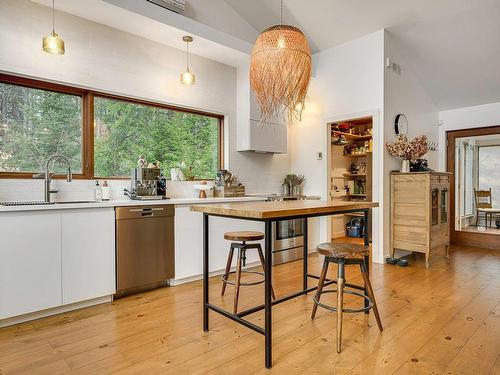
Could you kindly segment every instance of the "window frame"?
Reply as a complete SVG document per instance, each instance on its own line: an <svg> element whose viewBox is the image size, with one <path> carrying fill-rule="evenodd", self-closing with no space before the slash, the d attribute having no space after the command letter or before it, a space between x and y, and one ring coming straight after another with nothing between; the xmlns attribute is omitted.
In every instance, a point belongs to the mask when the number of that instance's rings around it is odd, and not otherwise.
<svg viewBox="0 0 500 375"><path fill-rule="evenodd" d="M493 147L500 148L500 144L490 144L488 145L481 145L477 147L477 160L476 177L475 175L476 183L476 188L479 189L481 188L479 184L480 176L481 172L479 171L481 170L480 155L481 148L489 148ZM493 204L494 193L494 189L492 189L491 202Z"/></svg>
<svg viewBox="0 0 500 375"><path fill-rule="evenodd" d="M211 117L218 120L218 169L224 169L224 115L205 111L177 106L149 100L108 93L36 79L2 73L0 73L0 83L6 83L30 88L80 96L82 99L82 172L72 176L76 179L80 179L91 180L95 179L118 180L125 180L129 177L103 177L95 176L94 165L94 98L98 97L160 108L163 109ZM0 172L0 179L32 179L35 172ZM54 176L54 178L65 178L62 176Z"/></svg>
<svg viewBox="0 0 500 375"><path fill-rule="evenodd" d="M82 169L81 173L74 173L73 176L76 179L88 179L89 173L87 160L89 148L88 147L87 131L85 123L88 123L88 117L89 113L87 109L88 95L89 94L88 90L66 85L57 84L50 82L23 77L0 73L0 83L5 83L29 88L49 91L58 93L74 95L81 97L82 102ZM32 179L34 173L39 173L44 171L35 171L31 172L0 172L0 178L21 179ZM60 176L54 176L54 178L65 178Z"/></svg>

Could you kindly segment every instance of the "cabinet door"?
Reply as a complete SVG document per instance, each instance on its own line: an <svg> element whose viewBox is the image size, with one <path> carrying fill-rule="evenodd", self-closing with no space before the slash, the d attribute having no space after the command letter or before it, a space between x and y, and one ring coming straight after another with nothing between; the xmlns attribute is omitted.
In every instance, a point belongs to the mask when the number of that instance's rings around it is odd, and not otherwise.
<svg viewBox="0 0 500 375"><path fill-rule="evenodd" d="M444 188L440 190L440 223L443 224L447 224L448 222L448 188Z"/></svg>
<svg viewBox="0 0 500 375"><path fill-rule="evenodd" d="M175 279L177 280L201 275L203 270L203 213L190 211L189 206L180 205L175 208ZM259 222L224 218L211 216L209 219L210 235L210 251L209 268L210 272L224 270L229 252L230 242L224 239L224 233L230 231L255 230L264 232L264 224ZM253 250L249 250L247 254L247 263L255 262L259 260L257 252ZM235 264L236 256L233 256L233 264ZM263 247L263 240L261 244Z"/></svg>
<svg viewBox="0 0 500 375"><path fill-rule="evenodd" d="M431 190L431 224L432 226L440 224L439 223L439 189L434 187Z"/></svg>
<svg viewBox="0 0 500 375"><path fill-rule="evenodd" d="M33 212L15 212L0 214L0 319L12 317L36 311L59 306L61 302L61 223L60 213L42 212L31 211Z"/></svg>
<svg viewBox="0 0 500 375"><path fill-rule="evenodd" d="M95 208L86 210L81 209L77 211L69 210L62 213L62 288L63 304L68 304L114 294L115 290L115 221L113 208Z"/></svg>

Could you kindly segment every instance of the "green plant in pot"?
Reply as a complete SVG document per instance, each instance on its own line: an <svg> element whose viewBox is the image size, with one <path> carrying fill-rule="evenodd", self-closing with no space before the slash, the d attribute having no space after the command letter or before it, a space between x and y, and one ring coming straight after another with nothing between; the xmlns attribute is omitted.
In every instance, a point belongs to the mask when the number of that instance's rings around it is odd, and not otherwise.
<svg viewBox="0 0 500 375"><path fill-rule="evenodd" d="M288 174L287 174L284 179L282 187L283 189L283 195L301 196L302 192L302 185L305 180L305 179L304 175Z"/></svg>

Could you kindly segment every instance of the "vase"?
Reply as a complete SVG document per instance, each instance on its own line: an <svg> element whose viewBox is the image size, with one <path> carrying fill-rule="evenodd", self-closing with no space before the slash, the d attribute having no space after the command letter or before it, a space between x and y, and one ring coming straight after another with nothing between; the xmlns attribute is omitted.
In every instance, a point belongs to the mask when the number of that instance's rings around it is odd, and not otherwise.
<svg viewBox="0 0 500 375"><path fill-rule="evenodd" d="M410 161L408 160L402 160L402 164L400 172L405 173L409 173L410 171Z"/></svg>

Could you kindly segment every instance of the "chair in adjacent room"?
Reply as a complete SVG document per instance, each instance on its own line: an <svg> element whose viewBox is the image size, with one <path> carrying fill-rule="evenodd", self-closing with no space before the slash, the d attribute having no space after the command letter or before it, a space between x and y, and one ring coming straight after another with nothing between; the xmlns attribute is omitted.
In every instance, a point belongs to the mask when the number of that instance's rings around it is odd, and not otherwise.
<svg viewBox="0 0 500 375"><path fill-rule="evenodd" d="M476 227L478 226L480 215L484 215L485 225L488 228L488 216L490 221L490 227L493 216L492 207L493 209L492 202L492 193L491 188L488 190L476 190L474 187L474 192L476 212Z"/></svg>

